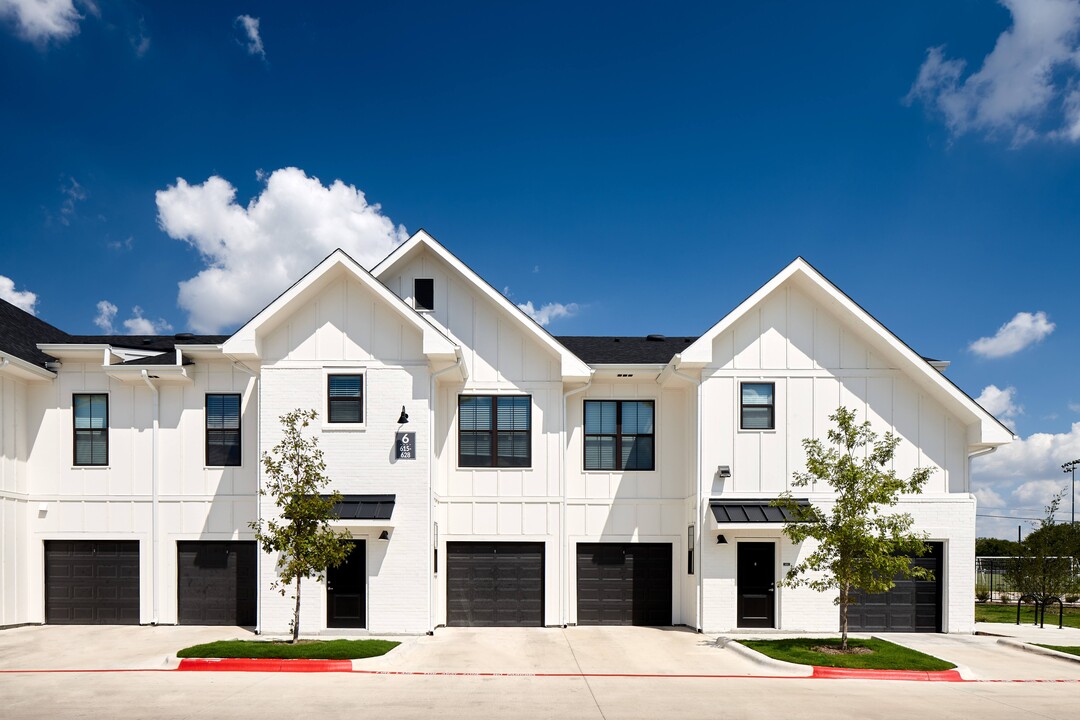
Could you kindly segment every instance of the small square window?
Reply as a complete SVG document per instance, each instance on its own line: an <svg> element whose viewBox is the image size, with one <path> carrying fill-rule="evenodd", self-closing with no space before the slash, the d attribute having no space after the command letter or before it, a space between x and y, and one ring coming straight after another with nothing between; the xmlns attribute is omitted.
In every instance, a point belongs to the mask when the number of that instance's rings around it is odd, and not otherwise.
<svg viewBox="0 0 1080 720"><path fill-rule="evenodd" d="M434 279L428 278L416 278L414 281L414 308L417 310L434 310L435 299L434 296Z"/></svg>
<svg viewBox="0 0 1080 720"><path fill-rule="evenodd" d="M775 383L742 383L741 389L740 428L746 430L768 430L775 429Z"/></svg>
<svg viewBox="0 0 1080 720"><path fill-rule="evenodd" d="M241 466L240 394L206 394L206 439L205 460L207 466Z"/></svg>
<svg viewBox="0 0 1080 720"><path fill-rule="evenodd" d="M327 422L332 423L347 423L358 424L363 422L363 375L355 374L334 374L328 376Z"/></svg>
<svg viewBox="0 0 1080 720"><path fill-rule="evenodd" d="M108 466L108 394L103 394L73 394L74 466Z"/></svg>

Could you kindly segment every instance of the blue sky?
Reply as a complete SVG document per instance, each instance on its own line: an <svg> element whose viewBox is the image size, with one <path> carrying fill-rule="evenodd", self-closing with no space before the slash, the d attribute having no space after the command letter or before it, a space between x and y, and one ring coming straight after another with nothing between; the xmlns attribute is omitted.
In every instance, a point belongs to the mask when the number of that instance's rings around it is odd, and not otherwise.
<svg viewBox="0 0 1080 720"><path fill-rule="evenodd" d="M0 0L0 292L70 333L229 331L337 244L364 260L377 257L423 226L514 301L531 306L556 334L700 334L798 254L803 256L919 352L953 361L948 376L1014 426L1022 440L978 463L979 532L1015 537L1016 517L1037 517L1051 494L1068 480L1057 466L1080 455L1080 287L1077 230L1080 226L1080 0L692 4L574 3L143 3L130 0Z"/></svg>

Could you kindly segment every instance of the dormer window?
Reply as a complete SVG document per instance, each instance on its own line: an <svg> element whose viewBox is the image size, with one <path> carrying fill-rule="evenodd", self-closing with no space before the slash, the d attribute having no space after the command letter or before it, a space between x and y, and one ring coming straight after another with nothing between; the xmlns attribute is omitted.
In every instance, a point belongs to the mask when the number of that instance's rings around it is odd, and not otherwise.
<svg viewBox="0 0 1080 720"><path fill-rule="evenodd" d="M430 278L416 278L414 281L414 308L419 311L430 311L434 310L435 299L434 298L434 279Z"/></svg>

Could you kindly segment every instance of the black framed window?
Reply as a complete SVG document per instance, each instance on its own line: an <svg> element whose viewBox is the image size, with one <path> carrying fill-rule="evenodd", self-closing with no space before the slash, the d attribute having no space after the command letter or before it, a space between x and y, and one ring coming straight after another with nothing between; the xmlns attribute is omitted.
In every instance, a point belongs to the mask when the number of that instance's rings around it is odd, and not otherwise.
<svg viewBox="0 0 1080 720"><path fill-rule="evenodd" d="M328 376L327 422L332 423L363 423L363 375L357 374L333 374Z"/></svg>
<svg viewBox="0 0 1080 720"><path fill-rule="evenodd" d="M654 421L655 409L653 401L633 401L585 400L584 405L585 425L584 466L585 470L655 470L655 438Z"/></svg>
<svg viewBox="0 0 1080 720"><path fill-rule="evenodd" d="M760 430L768 430L775 429L775 383L741 383L740 424L741 429Z"/></svg>
<svg viewBox="0 0 1080 720"><path fill-rule="evenodd" d="M531 396L512 396L508 395L488 396L459 396L459 466L464 467L531 467Z"/></svg>
<svg viewBox="0 0 1080 720"><path fill-rule="evenodd" d="M91 466L108 466L108 394L73 394L73 405L74 450L73 457L74 465Z"/></svg>
<svg viewBox="0 0 1080 720"><path fill-rule="evenodd" d="M241 396L237 394L206 394L206 440L205 459L207 466L241 466L241 439L240 414Z"/></svg>
<svg viewBox="0 0 1080 720"><path fill-rule="evenodd" d="M416 310L434 310L434 279L430 278L416 278L414 281L414 306Z"/></svg>

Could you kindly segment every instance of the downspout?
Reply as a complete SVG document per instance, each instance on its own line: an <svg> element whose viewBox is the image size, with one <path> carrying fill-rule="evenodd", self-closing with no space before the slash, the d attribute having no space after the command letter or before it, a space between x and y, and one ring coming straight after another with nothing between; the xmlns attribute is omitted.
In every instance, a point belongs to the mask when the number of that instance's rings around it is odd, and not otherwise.
<svg viewBox="0 0 1080 720"><path fill-rule="evenodd" d="M560 468L561 472L560 483L560 540L559 575L561 588L560 599L560 624L565 628L568 623L568 602L569 580L567 574L568 544L568 532L566 526L567 502L568 450L569 435L567 428L567 406L569 398L589 389L593 381L594 370L590 370L589 379L583 387L568 391L563 394L562 408L562 421L561 432L563 437L560 446L561 457Z"/></svg>
<svg viewBox="0 0 1080 720"><path fill-rule="evenodd" d="M435 503L435 492L434 488L435 476L435 400L436 382L439 377L453 370L462 370L464 363L464 359L459 347L455 349L456 363L430 375L429 387L428 464L429 501L427 512L429 539L430 537L434 545L428 555L429 570L428 574L429 586L428 598L429 612L428 632L433 633L435 626L435 575L437 571L435 564L435 553L437 549L437 539L434 534L433 515Z"/></svg>
<svg viewBox="0 0 1080 720"><path fill-rule="evenodd" d="M262 423L257 420L256 425L255 455L256 491L256 514L257 520L261 527L261 497L258 492L261 487L260 477L261 473L261 464L259 460L261 448L261 431ZM233 360L232 367L248 374L255 380L257 397L257 414L262 412L261 386L258 374L239 361ZM257 591L256 599L257 606L255 634L260 635L262 631L262 592ZM257 548L256 557L257 584L261 582L262 572L263 552Z"/></svg>
<svg viewBox="0 0 1080 720"><path fill-rule="evenodd" d="M690 382L697 385L696 402L696 437L695 460L696 490L696 544L700 550L695 553L695 567L697 591L697 598L695 618L697 632L703 632L703 610L704 588L702 569L705 543L703 530L704 512L702 477L702 383L700 378L696 379L680 371L673 365L673 374Z"/></svg>
<svg viewBox="0 0 1080 720"><path fill-rule="evenodd" d="M152 489L151 542L152 617L151 624L157 626L159 619L159 584L158 569L159 557L158 519L159 511L158 482L159 400L159 390L150 379L148 371L144 369L140 374L152 393L152 408L153 418L152 441L152 471L151 475Z"/></svg>

